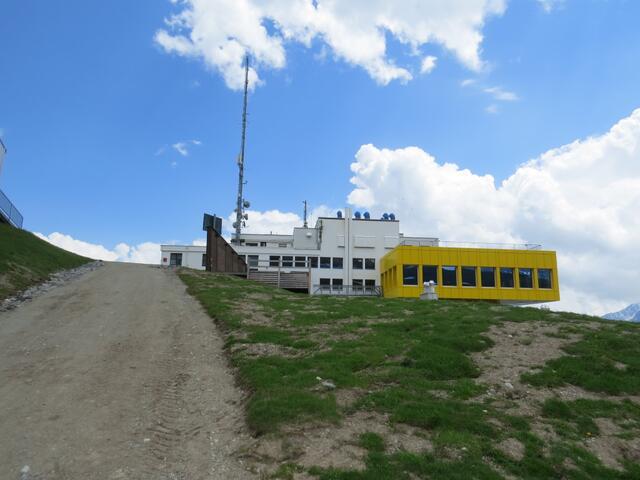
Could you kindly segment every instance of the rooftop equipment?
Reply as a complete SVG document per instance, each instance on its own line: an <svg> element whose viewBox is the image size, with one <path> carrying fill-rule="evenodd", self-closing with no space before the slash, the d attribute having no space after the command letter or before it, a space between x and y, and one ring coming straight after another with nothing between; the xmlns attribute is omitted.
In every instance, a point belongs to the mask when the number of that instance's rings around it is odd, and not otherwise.
<svg viewBox="0 0 640 480"><path fill-rule="evenodd" d="M392 221L395 221L396 219L396 217L394 213L390 213L389 215L389 219Z"/></svg>
<svg viewBox="0 0 640 480"><path fill-rule="evenodd" d="M361 219L361 213L358 211L356 211L354 215L355 218L357 219Z"/></svg>
<svg viewBox="0 0 640 480"><path fill-rule="evenodd" d="M382 220L386 220L385 221L389 220L389 214L387 213L383 213L382 218Z"/></svg>
<svg viewBox="0 0 640 480"><path fill-rule="evenodd" d="M337 218L341 218L339 219L343 218L343 216L342 211L337 211Z"/></svg>
<svg viewBox="0 0 640 480"><path fill-rule="evenodd" d="M370 214L367 210L367 212L364 212L364 219L365 219L369 220L370 218Z"/></svg>

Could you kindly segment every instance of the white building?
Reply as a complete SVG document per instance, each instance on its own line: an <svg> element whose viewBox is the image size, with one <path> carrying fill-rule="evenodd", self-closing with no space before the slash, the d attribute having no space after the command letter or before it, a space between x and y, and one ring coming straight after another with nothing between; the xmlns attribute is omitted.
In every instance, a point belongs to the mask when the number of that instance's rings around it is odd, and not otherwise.
<svg viewBox="0 0 640 480"><path fill-rule="evenodd" d="M392 215L385 219L371 219L358 215L352 217L350 209L346 209L344 216L330 217L319 217L314 228L296 227L291 235L253 234L247 233L241 235L240 245L231 244L238 254L244 257L250 271L309 272L310 293L348 293L353 292L374 293L380 285L379 259L389 251L397 246L401 240L410 240L399 232L399 222ZM205 246L162 245L162 266L182 266L204 270ZM411 238L421 244L438 245L438 240L433 238Z"/></svg>

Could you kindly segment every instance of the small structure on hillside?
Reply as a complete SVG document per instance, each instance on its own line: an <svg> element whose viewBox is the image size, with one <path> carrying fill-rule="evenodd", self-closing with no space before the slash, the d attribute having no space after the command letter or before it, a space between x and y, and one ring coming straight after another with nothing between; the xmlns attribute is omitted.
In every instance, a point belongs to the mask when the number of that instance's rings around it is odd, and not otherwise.
<svg viewBox="0 0 640 480"><path fill-rule="evenodd" d="M15 206L4 193L0 189L0 222L8 223L18 228L22 228L23 222L23 216ZM7 151L5 145L0 138L0 174L2 169L3 164Z"/></svg>

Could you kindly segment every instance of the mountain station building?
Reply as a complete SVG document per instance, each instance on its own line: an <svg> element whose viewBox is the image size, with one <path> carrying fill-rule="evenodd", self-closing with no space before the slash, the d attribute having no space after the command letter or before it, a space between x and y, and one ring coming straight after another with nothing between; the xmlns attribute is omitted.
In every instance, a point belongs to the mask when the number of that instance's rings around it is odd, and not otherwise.
<svg viewBox="0 0 640 480"><path fill-rule="evenodd" d="M238 244L232 242L231 246L246 263L248 278L315 295L381 295L385 297L418 297L424 292L424 282L434 282L438 298L499 301L504 303L529 304L560 300L556 253L531 244L514 245L496 244L455 244L430 237L409 237L400 233L400 224L392 213L376 220L346 208L344 216L339 211L337 217L319 217L314 227L295 227L292 235L261 234L243 233ZM206 264L205 246L161 245L162 266L204 269Z"/></svg>

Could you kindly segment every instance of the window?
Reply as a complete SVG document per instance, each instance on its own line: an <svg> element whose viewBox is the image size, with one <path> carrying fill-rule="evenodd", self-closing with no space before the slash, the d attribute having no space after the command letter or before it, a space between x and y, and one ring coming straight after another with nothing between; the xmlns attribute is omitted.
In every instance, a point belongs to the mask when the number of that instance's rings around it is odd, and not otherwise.
<svg viewBox="0 0 640 480"><path fill-rule="evenodd" d="M343 279L339 279L335 278L333 279L332 280L332 285L333 289L338 290L342 290L343 284Z"/></svg>
<svg viewBox="0 0 640 480"><path fill-rule="evenodd" d="M464 266L461 267L462 287L477 287L476 276L476 267Z"/></svg>
<svg viewBox="0 0 640 480"><path fill-rule="evenodd" d="M361 279L352 279L354 290L361 290L363 286L363 280Z"/></svg>
<svg viewBox="0 0 640 480"><path fill-rule="evenodd" d="M437 266L425 265L422 266L423 278L423 282L427 282L432 281L436 284L437 284Z"/></svg>
<svg viewBox="0 0 640 480"><path fill-rule="evenodd" d="M495 267L480 267L481 275L481 287L496 287L495 271Z"/></svg>
<svg viewBox="0 0 640 480"><path fill-rule="evenodd" d="M246 241L245 246L250 247L254 247L258 246L258 243L256 242L247 242Z"/></svg>
<svg viewBox="0 0 640 480"><path fill-rule="evenodd" d="M207 258L206 254L202 254L202 266L206 267L207 263Z"/></svg>
<svg viewBox="0 0 640 480"><path fill-rule="evenodd" d="M324 269L328 269L331 268L331 258L329 257L320 257L320 268Z"/></svg>
<svg viewBox="0 0 640 480"><path fill-rule="evenodd" d="M532 269L530 268L518 268L519 278L519 288L533 288L533 284Z"/></svg>
<svg viewBox="0 0 640 480"><path fill-rule="evenodd" d="M363 259L361 258L353 258L352 261L352 265L353 269L363 269Z"/></svg>
<svg viewBox="0 0 640 480"><path fill-rule="evenodd" d="M182 253L171 253L170 256L170 266L181 266L182 264Z"/></svg>
<svg viewBox="0 0 640 480"><path fill-rule="evenodd" d="M259 262L259 256L257 255L248 255L248 265L251 267L257 267Z"/></svg>
<svg viewBox="0 0 640 480"><path fill-rule="evenodd" d="M318 257L309 257L309 260L311 268L318 268Z"/></svg>
<svg viewBox="0 0 640 480"><path fill-rule="evenodd" d="M365 269L370 270L375 270L375 258L366 258L365 261Z"/></svg>
<svg viewBox="0 0 640 480"><path fill-rule="evenodd" d="M442 280L444 286L457 286L457 266L442 266Z"/></svg>
<svg viewBox="0 0 640 480"><path fill-rule="evenodd" d="M280 248L287 248L288 244L286 242L284 243L279 243L278 246Z"/></svg>
<svg viewBox="0 0 640 480"><path fill-rule="evenodd" d="M295 267L302 268L306 267L306 257L302 256L296 256L295 259Z"/></svg>
<svg viewBox="0 0 640 480"><path fill-rule="evenodd" d="M267 246L267 242L260 242L260 247L265 247Z"/></svg>
<svg viewBox="0 0 640 480"><path fill-rule="evenodd" d="M410 285L408 286L418 285L418 265L403 265L403 285Z"/></svg>
<svg viewBox="0 0 640 480"><path fill-rule="evenodd" d="M270 255L269 266L272 267L279 267L280 265L280 256L276 256L272 255L271 257Z"/></svg>
<svg viewBox="0 0 640 480"><path fill-rule="evenodd" d="M552 289L551 270L549 269L537 269L538 284L538 288L545 289Z"/></svg>
<svg viewBox="0 0 640 480"><path fill-rule="evenodd" d="M327 286L331 284L331 282L329 278L320 278L320 285L323 286Z"/></svg>
<svg viewBox="0 0 640 480"><path fill-rule="evenodd" d="M502 288L514 288L514 268L500 268L500 283Z"/></svg>
<svg viewBox="0 0 640 480"><path fill-rule="evenodd" d="M341 257L333 257L333 261L332 265L334 269L342 269L343 267L343 258Z"/></svg>
<svg viewBox="0 0 640 480"><path fill-rule="evenodd" d="M371 279L367 279L366 281L365 279L365 286L368 287L375 287L375 280Z"/></svg>
<svg viewBox="0 0 640 480"><path fill-rule="evenodd" d="M293 256L283 256L282 259L282 266L285 267L292 267L293 265Z"/></svg>

